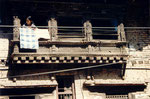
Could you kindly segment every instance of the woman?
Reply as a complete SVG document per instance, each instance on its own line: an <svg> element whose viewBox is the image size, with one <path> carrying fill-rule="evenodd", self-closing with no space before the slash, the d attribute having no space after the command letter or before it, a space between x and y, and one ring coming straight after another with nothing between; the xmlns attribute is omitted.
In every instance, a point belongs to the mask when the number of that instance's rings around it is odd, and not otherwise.
<svg viewBox="0 0 150 99"><path fill-rule="evenodd" d="M37 44L33 42L37 41L36 40L36 35L33 31L33 34L32 31L29 31L32 30L38 29L37 28L34 24L32 20L31 16L30 16L26 18L26 22L23 26L23 28L26 28L26 30L30 29L27 33L27 31L25 31L25 32L23 36L22 35L23 40L21 40L26 42L24 43L23 41L22 45L23 44L22 48L19 50L22 52L36 52L36 48L35 50L34 47L35 45L33 47L32 42L33 44ZM29 46L27 47L23 47L24 46ZM25 35L25 39L24 37Z"/></svg>
<svg viewBox="0 0 150 99"><path fill-rule="evenodd" d="M28 18L27 16L26 22L23 26L23 28L31 28L36 29L37 28L34 24L32 19L30 15Z"/></svg>

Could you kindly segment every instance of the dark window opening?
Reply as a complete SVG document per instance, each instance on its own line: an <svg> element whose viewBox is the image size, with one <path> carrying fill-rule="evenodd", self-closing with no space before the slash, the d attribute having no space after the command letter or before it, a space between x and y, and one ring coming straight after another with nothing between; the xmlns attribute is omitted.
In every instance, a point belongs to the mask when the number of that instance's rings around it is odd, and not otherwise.
<svg viewBox="0 0 150 99"><path fill-rule="evenodd" d="M59 77L55 77L57 78L58 86L58 99L75 99L74 88L74 83L73 76L57 76Z"/></svg>
<svg viewBox="0 0 150 99"><path fill-rule="evenodd" d="M103 40L107 39L112 40L117 40L118 38L118 36L116 35L107 35L103 34L105 35L101 34L97 35L99 34L95 35L93 35L93 39L105 39Z"/></svg>
<svg viewBox="0 0 150 99"><path fill-rule="evenodd" d="M69 90L70 88L71 90L73 81L72 77L67 76L65 77L58 76L57 79L58 84L58 88L59 92L64 92L65 90L65 88Z"/></svg>
<svg viewBox="0 0 150 99"><path fill-rule="evenodd" d="M82 17L70 17L64 16L66 17L59 17L57 18L58 24L58 26L83 26Z"/></svg>
<svg viewBox="0 0 150 99"><path fill-rule="evenodd" d="M58 22L58 26L64 26L67 28L58 28L58 37L61 38L82 38L84 34L82 28L75 28L76 27L82 27L83 25L82 18L80 17L68 17L64 16L66 17L58 17L57 22ZM73 28L69 28L72 27L73 27Z"/></svg>
<svg viewBox="0 0 150 99"><path fill-rule="evenodd" d="M118 39L117 28L118 23L116 19L102 19L104 20L100 19L92 19L91 22L93 27L92 31L93 29L93 39L97 39L108 40L117 40ZM93 28L95 27L102 27L100 28ZM111 27L113 28L108 28ZM102 28L103 27L105 28Z"/></svg>

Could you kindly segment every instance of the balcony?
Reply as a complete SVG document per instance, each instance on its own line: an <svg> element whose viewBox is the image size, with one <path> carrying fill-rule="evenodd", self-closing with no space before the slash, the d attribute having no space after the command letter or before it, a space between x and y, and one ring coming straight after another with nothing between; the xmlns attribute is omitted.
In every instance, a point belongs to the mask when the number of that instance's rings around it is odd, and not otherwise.
<svg viewBox="0 0 150 99"><path fill-rule="evenodd" d="M86 64L90 63L95 64L111 63L115 63L118 62L122 63L127 60L127 53L125 49L126 47L126 40L124 28L123 24L121 24L117 27L117 31L115 27L106 27L108 28L102 27L92 27L92 24L88 21L84 23L82 27L73 27L57 26L57 22L54 18L48 21L48 25L45 30L48 30L50 38L49 39L39 40L41 39L38 40L39 44L39 48L35 50L30 50L26 49L24 50L20 48L20 40L19 35L20 33L19 28L21 28L20 20L17 16L16 18L15 16L14 21L13 37L12 44L13 49L12 58L12 63L15 64L50 64L55 63L53 64L73 63L77 63ZM38 27L41 28L43 27Z"/></svg>

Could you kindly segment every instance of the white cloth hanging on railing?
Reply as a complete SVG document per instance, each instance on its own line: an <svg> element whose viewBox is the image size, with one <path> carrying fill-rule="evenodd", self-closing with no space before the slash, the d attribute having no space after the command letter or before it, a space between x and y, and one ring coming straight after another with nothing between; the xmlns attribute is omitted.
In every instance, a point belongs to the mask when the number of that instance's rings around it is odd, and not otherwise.
<svg viewBox="0 0 150 99"><path fill-rule="evenodd" d="M34 29L30 28L20 28L20 48L25 49L38 49L39 47L38 39L36 33Z"/></svg>
<svg viewBox="0 0 150 99"><path fill-rule="evenodd" d="M36 33L38 39L42 38L43 39L50 39L50 35L49 34L48 29L35 29L35 33Z"/></svg>

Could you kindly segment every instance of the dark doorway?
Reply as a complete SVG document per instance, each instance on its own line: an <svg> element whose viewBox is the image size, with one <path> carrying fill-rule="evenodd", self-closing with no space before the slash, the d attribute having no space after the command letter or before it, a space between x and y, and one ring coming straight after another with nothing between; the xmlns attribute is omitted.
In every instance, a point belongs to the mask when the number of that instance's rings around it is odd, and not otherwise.
<svg viewBox="0 0 150 99"><path fill-rule="evenodd" d="M74 83L74 79L73 76L59 76L57 77L58 87L58 99L75 99Z"/></svg>

